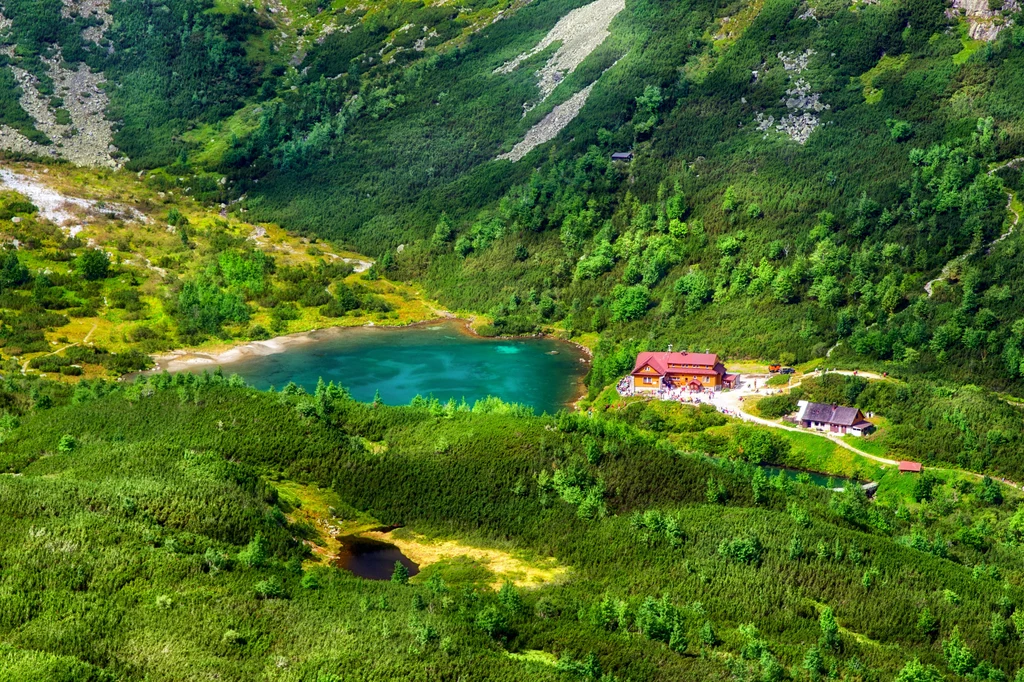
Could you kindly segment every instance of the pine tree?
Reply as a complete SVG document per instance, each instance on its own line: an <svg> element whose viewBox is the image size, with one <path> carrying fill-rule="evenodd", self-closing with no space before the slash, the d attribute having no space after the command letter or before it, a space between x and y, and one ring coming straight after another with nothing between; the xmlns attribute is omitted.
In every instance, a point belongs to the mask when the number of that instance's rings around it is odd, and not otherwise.
<svg viewBox="0 0 1024 682"><path fill-rule="evenodd" d="M942 646L943 652L949 668L952 672L958 675L965 675L971 672L976 665L976 660L971 650L962 639L958 627L954 626L953 630L948 640L943 641Z"/></svg>
<svg viewBox="0 0 1024 682"><path fill-rule="evenodd" d="M250 568L257 568L265 565L268 557L268 549L267 544L261 533L257 532L253 539L239 555L239 561L244 565Z"/></svg>
<svg viewBox="0 0 1024 682"><path fill-rule="evenodd" d="M1009 632L1005 620L997 613L993 613L989 633L990 639L993 643L998 645L1005 644L1009 638Z"/></svg>
<svg viewBox="0 0 1024 682"><path fill-rule="evenodd" d="M444 594L448 591L448 587L439 572L433 572L427 580L426 583L427 588L435 595L440 595Z"/></svg>
<svg viewBox="0 0 1024 682"><path fill-rule="evenodd" d="M938 621L926 606L920 613L917 623L917 631L923 636L930 638L937 634L939 627Z"/></svg>
<svg viewBox="0 0 1024 682"><path fill-rule="evenodd" d="M807 651L803 661L803 667L807 672L810 679L815 680L819 679L825 672L825 663L820 651L817 647L813 647Z"/></svg>
<svg viewBox="0 0 1024 682"><path fill-rule="evenodd" d="M437 250L443 249L453 237L455 233L455 229L451 221L445 213L442 213L431 239L431 247Z"/></svg>
<svg viewBox="0 0 1024 682"><path fill-rule="evenodd" d="M677 621L672 628L669 640L669 647L674 651L681 653L685 652L689 643L685 633L685 629L681 621Z"/></svg>
<svg viewBox="0 0 1024 682"><path fill-rule="evenodd" d="M326 394L329 399L334 400L351 400L351 394L347 388L340 384L336 384L332 381L328 383Z"/></svg>
<svg viewBox="0 0 1024 682"><path fill-rule="evenodd" d="M730 186L726 189L723 200L722 210L727 213L734 211L737 205L736 192L734 186Z"/></svg>
<svg viewBox="0 0 1024 682"><path fill-rule="evenodd" d="M761 504L765 498L768 485L768 481L763 469L757 467L751 480L752 490L752 495L754 504Z"/></svg>
<svg viewBox="0 0 1024 682"><path fill-rule="evenodd" d="M407 567L399 561L396 561L391 579L391 582L404 585L409 583L409 571Z"/></svg>
<svg viewBox="0 0 1024 682"><path fill-rule="evenodd" d="M726 499L726 490L724 484L714 478L710 478L707 480L706 491L706 499L709 503L716 504L724 503Z"/></svg>
<svg viewBox="0 0 1024 682"><path fill-rule="evenodd" d="M819 619L821 634L820 642L823 647L831 649L837 648L840 642L839 635L839 628L831 608L827 606L822 612Z"/></svg>
<svg viewBox="0 0 1024 682"><path fill-rule="evenodd" d="M762 682L781 682L785 674L785 670L775 657L770 652L766 651L760 656L760 662L762 673L761 678Z"/></svg>
<svg viewBox="0 0 1024 682"><path fill-rule="evenodd" d="M499 591L498 598L500 602L510 614L517 615L523 611L525 606L519 591L511 581L505 581Z"/></svg>
<svg viewBox="0 0 1024 682"><path fill-rule="evenodd" d="M1011 620L1017 632L1018 636L1024 639L1024 609L1016 609L1011 615Z"/></svg>
<svg viewBox="0 0 1024 682"><path fill-rule="evenodd" d="M710 647L715 647L719 642L717 634L714 628L713 623L709 620L704 623L700 629L699 636L703 645Z"/></svg>
<svg viewBox="0 0 1024 682"><path fill-rule="evenodd" d="M505 616L499 609L494 606L489 606L479 612L475 620L476 626L492 638L498 638L503 635L507 627Z"/></svg>

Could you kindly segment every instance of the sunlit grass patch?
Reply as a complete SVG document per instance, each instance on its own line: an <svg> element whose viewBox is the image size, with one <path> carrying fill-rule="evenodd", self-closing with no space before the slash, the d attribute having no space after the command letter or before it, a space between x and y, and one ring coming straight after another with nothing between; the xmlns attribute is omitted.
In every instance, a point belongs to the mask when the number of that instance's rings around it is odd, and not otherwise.
<svg viewBox="0 0 1024 682"><path fill-rule="evenodd" d="M399 529L388 533L374 531L362 533L362 536L388 542L396 546L422 569L440 562L461 562L468 561L486 570L490 576L488 582L495 590L508 580L520 587L537 587L559 581L568 574L568 568L559 564L556 560L539 558L497 549L475 547L456 540L431 539L407 529ZM466 564L459 564L465 568Z"/></svg>

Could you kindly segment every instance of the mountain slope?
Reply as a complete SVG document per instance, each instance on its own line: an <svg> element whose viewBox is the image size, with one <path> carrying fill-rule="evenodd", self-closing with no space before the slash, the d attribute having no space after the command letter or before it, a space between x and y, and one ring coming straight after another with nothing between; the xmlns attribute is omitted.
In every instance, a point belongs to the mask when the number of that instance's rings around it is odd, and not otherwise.
<svg viewBox="0 0 1024 682"><path fill-rule="evenodd" d="M314 395L259 393L219 376L181 374L125 384L84 383L74 388L32 379L6 383L2 395L7 408L0 448L0 563L0 680L251 679L262 675L287 680L457 679L620 680L732 679L835 674L849 680L890 679L914 657L944 670L963 663L942 653L965 646L972 670L993 680L1024 665L1011 617L1020 602L1019 491L957 478L933 482L925 499L894 487L872 505L858 491L837 494L744 464L686 454L669 443L679 437L714 439L730 452L787 458L787 439L754 427L735 427L711 409L676 405L656 432L637 430L626 422L653 424L642 404L589 417L536 418L492 400L470 409L422 401L400 409L355 403L332 385ZM382 523L520 558L552 557L569 571L554 584L495 590L488 564L467 559L432 562L408 584L360 580L322 560L321 526L342 535Z"/></svg>
<svg viewBox="0 0 1024 682"><path fill-rule="evenodd" d="M837 2L669 3L576 3L548 0L523 6L307 3L99 3L43 8L9 0L4 7L11 72L23 82L21 101L37 116L35 127L12 101L7 125L39 138L82 135L102 147L72 106L70 128L55 124L66 77L81 60L108 85L70 98L72 104L109 93L116 150L108 161L135 169L165 166L210 199L241 198L252 216L383 256L399 245L411 246L384 258L394 276L422 280L444 304L490 313L498 331L517 332L553 322L574 332L605 331L611 344L640 334L659 346L669 337L735 354L801 360L832 349L838 362L887 362L894 371L974 377L1004 390L1020 382L1019 340L1007 331L1017 317L1012 236L995 244L1011 225L1015 171L1007 163L1023 153L1020 132L1021 29L1012 22L1018 6L956 9L931 0L900 0L852 6ZM629 167L607 163L611 152L632 149L637 156ZM692 323L706 315L725 321L714 330ZM75 157L75 143L47 149ZM923 287L942 273L936 297ZM766 316L787 321L763 330Z"/></svg>

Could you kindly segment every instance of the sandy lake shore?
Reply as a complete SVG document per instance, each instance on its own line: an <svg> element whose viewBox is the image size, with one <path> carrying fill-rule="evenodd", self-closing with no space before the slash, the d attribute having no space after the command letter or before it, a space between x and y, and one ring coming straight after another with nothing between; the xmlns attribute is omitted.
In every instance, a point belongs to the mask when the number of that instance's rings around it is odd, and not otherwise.
<svg viewBox="0 0 1024 682"><path fill-rule="evenodd" d="M199 367L213 367L230 364L247 359L280 353L292 348L324 340L353 330L368 329L394 330L448 322L458 322L461 330L465 333L481 339L499 340L503 338L551 338L572 345L585 355L588 361L592 358L592 351L582 344L543 333L509 337L486 337L478 334L472 325L473 320L458 318L447 312L440 317L417 321L402 325L376 325L372 323L356 326L336 326L294 333L263 340L251 341L221 349L204 350L198 349L180 349L153 356L154 367L146 373L187 371Z"/></svg>
<svg viewBox="0 0 1024 682"><path fill-rule="evenodd" d="M281 353L291 348L323 340L349 330L374 328L385 329L398 329L444 321L440 319L419 321L404 325L390 326L369 324L357 326L336 326L294 333L263 340L247 342L221 350L204 351L197 349L181 349L153 356L155 365L151 372L177 372L204 366L213 366L231 364L245 359Z"/></svg>

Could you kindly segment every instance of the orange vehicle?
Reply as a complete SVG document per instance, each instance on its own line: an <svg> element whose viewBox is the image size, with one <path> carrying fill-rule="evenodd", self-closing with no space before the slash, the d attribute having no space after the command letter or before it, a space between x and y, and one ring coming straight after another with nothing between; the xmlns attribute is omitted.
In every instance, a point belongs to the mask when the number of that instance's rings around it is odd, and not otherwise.
<svg viewBox="0 0 1024 682"><path fill-rule="evenodd" d="M768 370L771 373L776 373L780 371L781 369L781 364L773 364L769 365Z"/></svg>

